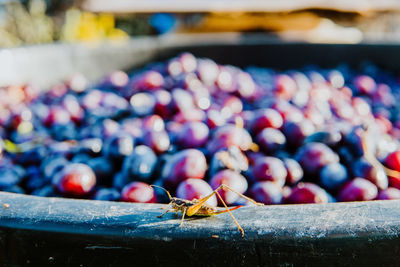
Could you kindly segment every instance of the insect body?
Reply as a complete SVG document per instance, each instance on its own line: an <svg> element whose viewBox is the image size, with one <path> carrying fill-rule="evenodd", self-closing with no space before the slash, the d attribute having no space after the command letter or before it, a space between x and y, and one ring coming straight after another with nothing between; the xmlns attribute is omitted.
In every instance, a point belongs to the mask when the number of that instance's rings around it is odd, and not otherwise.
<svg viewBox="0 0 400 267"><path fill-rule="evenodd" d="M234 190L226 185L222 184L210 194L200 199L187 200L179 198L173 197L170 194L167 190L161 187L153 185L152 186L161 188L167 193L170 200L169 207L164 213L158 216L160 218L164 215L169 212L182 212L182 217L180 225L182 227L185 216L210 216L228 212L234 221L243 237L244 235L244 231L230 211L240 208L242 206L237 206L232 208L228 208L218 191L222 189L225 190L229 190L257 205L264 205L261 203L259 203L244 195ZM226 210L217 210L217 208L204 203L216 194L224 206Z"/></svg>

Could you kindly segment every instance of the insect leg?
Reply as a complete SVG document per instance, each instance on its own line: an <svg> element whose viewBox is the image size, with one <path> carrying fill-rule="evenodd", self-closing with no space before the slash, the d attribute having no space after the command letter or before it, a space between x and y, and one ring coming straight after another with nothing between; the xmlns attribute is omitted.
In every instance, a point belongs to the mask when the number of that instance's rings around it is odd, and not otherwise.
<svg viewBox="0 0 400 267"><path fill-rule="evenodd" d="M211 214L214 215L225 213L228 212L227 210L219 210L221 211L216 211ZM237 206L236 206L232 208L229 208L229 211L230 211L238 209L242 207L241 205Z"/></svg>
<svg viewBox="0 0 400 267"><path fill-rule="evenodd" d="M165 212L158 216L156 217L160 218L166 214L166 213L171 212L176 210L174 209L169 209L165 211Z"/></svg>
<svg viewBox="0 0 400 267"><path fill-rule="evenodd" d="M224 184L222 184L214 191L219 191L221 189L225 189L223 190L227 189L238 195L243 198L250 201L251 202L256 205L260 205L261 206L265 204L257 202L250 198L236 191L228 186Z"/></svg>
<svg viewBox="0 0 400 267"><path fill-rule="evenodd" d="M206 201L212 197L215 193L215 191L209 195L198 200L196 198L195 203L195 204L191 206L187 209L187 215L190 216L195 215L197 212Z"/></svg>
<svg viewBox="0 0 400 267"><path fill-rule="evenodd" d="M223 204L227 211L230 215L234 221L238 228L241 233L242 237L244 236L244 231L243 229L237 221L229 209L226 204L223 200L221 196L218 192L217 190L215 191L214 191L217 196Z"/></svg>
<svg viewBox="0 0 400 267"><path fill-rule="evenodd" d="M183 224L184 219L187 209L188 208L184 208L182 212L183 215L182 216L181 221L179 226L181 227Z"/></svg>
<svg viewBox="0 0 400 267"><path fill-rule="evenodd" d="M265 205L261 203L259 203L248 197L234 190L228 186L224 184L221 184L218 188L214 190L211 194L198 200L196 204L188 208L187 213L188 216L191 216L195 214L201 207L204 203L214 195L221 189L227 190L225 189L227 189L231 191L248 200L256 205Z"/></svg>

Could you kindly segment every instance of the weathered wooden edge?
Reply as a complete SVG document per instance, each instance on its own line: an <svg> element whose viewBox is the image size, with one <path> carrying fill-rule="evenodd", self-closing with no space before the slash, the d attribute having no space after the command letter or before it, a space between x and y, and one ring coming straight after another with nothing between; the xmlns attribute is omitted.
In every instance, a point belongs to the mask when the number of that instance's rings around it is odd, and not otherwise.
<svg viewBox="0 0 400 267"><path fill-rule="evenodd" d="M134 257L137 263L156 265L181 266L189 263L193 266L203 266L207 262L214 266L226 263L230 266L278 265L293 264L316 266L328 260L327 266L336 266L365 263L384 263L388 266L395 266L400 258L399 252L400 246L400 200L320 204L265 206L259 207L249 206L233 211L234 215L245 231L245 236L241 237L240 233L229 214L186 220L183 227L179 227L180 215L170 214L160 219L156 217L162 212L160 204L142 204L40 197L0 192L0 263L19 263L20 259L42 264L48 262L46 257L57 258L59 264L64 265L66 260L86 262L88 254L93 261L100 260L113 266L129 266L129 258ZM16 250L20 252L16 258L9 254L9 250ZM229 262L229 257L237 263ZM108 254L103 252L113 250ZM180 254L181 260L177 259Z"/></svg>

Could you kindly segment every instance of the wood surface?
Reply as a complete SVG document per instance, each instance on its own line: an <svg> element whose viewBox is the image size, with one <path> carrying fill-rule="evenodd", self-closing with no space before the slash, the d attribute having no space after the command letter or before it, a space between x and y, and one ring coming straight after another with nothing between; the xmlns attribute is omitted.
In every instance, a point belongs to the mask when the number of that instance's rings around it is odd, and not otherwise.
<svg viewBox="0 0 400 267"><path fill-rule="evenodd" d="M399 201L376 201L344 203L261 206L246 206L232 212L245 231L243 238L228 213L210 217L190 218L179 228L181 214L168 214L161 218L157 218L165 205L155 204L140 204L38 197L0 192L0 266L25 266L28 261L33 266L245 266L396 266L400 259L399 251L400 247L400 216Z"/></svg>

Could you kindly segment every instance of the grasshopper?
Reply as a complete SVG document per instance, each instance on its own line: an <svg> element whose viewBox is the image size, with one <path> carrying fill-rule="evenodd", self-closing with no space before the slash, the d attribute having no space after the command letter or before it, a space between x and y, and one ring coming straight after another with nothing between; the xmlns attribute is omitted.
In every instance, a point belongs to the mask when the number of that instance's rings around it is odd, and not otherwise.
<svg viewBox="0 0 400 267"><path fill-rule="evenodd" d="M160 218L164 215L169 212L181 212L182 216L181 221L179 226L182 227L185 216L211 216L223 213L228 212L234 221L238 228L243 238L245 232L231 212L232 211L241 207L242 206L237 206L232 208L228 208L218 191L222 189L225 190L229 190L237 194L241 197L251 202L256 205L263 205L265 204L259 203L248 197L234 190L225 184L222 184L210 194L200 199L187 200L171 196L171 195L167 190L160 186L152 185L151 186L160 188L166 192L170 200L169 207L163 208L168 210L156 217ZM216 195L224 206L226 210L217 210L217 208L204 203L214 195Z"/></svg>

